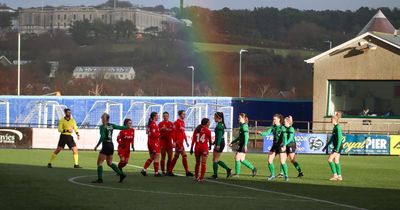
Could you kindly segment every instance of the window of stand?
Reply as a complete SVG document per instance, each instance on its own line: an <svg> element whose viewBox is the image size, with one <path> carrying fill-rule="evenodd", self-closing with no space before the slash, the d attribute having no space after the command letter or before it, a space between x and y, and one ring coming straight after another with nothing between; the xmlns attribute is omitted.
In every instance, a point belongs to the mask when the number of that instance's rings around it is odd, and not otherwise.
<svg viewBox="0 0 400 210"><path fill-rule="evenodd" d="M326 116L332 116L335 111L342 111L345 118L387 118L400 119L400 81L384 81L368 80L364 81L356 80L332 80L328 82L328 101Z"/></svg>

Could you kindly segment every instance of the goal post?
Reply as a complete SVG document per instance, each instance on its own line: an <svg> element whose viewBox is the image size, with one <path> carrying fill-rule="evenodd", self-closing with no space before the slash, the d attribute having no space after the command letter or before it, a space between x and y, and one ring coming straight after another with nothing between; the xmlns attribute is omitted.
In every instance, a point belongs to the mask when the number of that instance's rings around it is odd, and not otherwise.
<svg viewBox="0 0 400 210"><path fill-rule="evenodd" d="M123 104L118 102L116 102L109 100L99 100L94 102L94 103L85 116L80 127L81 128L91 128L100 126L101 122L101 117L103 113L108 113L110 116L110 122L118 124L122 124L123 120Z"/></svg>
<svg viewBox="0 0 400 210"><path fill-rule="evenodd" d="M9 103L8 101L4 101L0 100L0 127L4 127L2 126L9 127L10 125L10 108Z"/></svg>

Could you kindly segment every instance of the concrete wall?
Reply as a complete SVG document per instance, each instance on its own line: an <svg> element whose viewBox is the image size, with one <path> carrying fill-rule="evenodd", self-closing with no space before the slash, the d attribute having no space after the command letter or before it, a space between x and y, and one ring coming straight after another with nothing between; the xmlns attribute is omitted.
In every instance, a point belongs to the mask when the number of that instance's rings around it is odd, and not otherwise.
<svg viewBox="0 0 400 210"><path fill-rule="evenodd" d="M327 113L328 93L328 80L400 80L400 50L397 49L376 39L367 37L366 39L378 46L375 50L370 49L359 55L349 55L349 49L334 55L328 55L317 60L314 65L313 99L313 121L329 122L330 118L326 118ZM371 120L372 126L376 129L384 131L387 130L387 126L376 125L383 123L391 123L400 122L400 120L374 119L367 119ZM362 121L366 119L349 119L345 118L341 121L351 121L351 130L365 130L365 126L362 125ZM328 123L315 123L312 129L319 130L329 130L333 127ZM351 47L355 47L359 43L355 42Z"/></svg>

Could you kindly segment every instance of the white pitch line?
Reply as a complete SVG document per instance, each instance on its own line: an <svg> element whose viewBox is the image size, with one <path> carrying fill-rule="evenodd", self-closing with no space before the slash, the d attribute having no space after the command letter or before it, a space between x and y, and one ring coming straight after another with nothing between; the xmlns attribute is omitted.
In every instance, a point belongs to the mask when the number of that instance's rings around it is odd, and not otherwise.
<svg viewBox="0 0 400 210"><path fill-rule="evenodd" d="M253 197L233 196L229 196L213 195L199 194L185 193L181 193L162 191L142 190L127 188L120 188L105 186L88 184L75 181L78 179L90 177L95 177L98 175L82 175L84 176L79 176L73 177L68 179L69 182L82 186L94 188L107 189L116 190L137 192L146 193L162 194L171 195L189 196L194 197L203 197L216 198L221 199L219 198L232 199L241 199L249 200L253 200L257 199ZM286 201L290 199L277 199ZM272 200L276 200L274 199L269 199Z"/></svg>
<svg viewBox="0 0 400 210"><path fill-rule="evenodd" d="M280 195L297 198L307 200L323 203L339 206L351 209L363 210L367 210L366 208L362 208L350 205L339 203L338 203L331 201L320 199L304 196L302 196L294 194L280 192L269 190L262 189L246 186L228 183L212 180L204 180L211 183L212 183L229 186L234 187L251 190L262 192L266 192L268 193ZM142 167L130 164L127 165L133 167L138 168L142 168ZM178 176L182 176L184 175L180 175Z"/></svg>

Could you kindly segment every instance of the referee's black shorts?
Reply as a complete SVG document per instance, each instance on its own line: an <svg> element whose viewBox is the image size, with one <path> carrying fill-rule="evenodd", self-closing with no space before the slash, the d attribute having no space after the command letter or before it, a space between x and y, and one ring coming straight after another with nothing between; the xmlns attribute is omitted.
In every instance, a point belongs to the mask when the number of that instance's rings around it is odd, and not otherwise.
<svg viewBox="0 0 400 210"><path fill-rule="evenodd" d="M76 146L76 144L72 136L71 135L67 135L61 134L60 137L58 144L58 147L65 148L65 144L66 145L71 149L71 148Z"/></svg>

